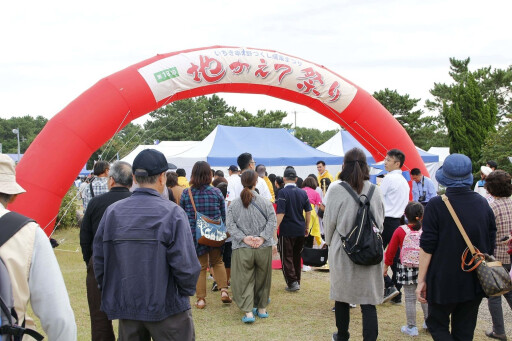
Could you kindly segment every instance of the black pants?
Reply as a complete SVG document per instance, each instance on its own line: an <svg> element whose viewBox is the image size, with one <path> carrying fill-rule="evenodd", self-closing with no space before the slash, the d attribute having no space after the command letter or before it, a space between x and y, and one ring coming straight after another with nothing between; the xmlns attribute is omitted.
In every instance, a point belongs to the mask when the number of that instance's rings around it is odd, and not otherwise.
<svg viewBox="0 0 512 341"><path fill-rule="evenodd" d="M279 236L278 240L279 244L279 249L281 260L283 273L286 284L289 286L294 282L298 282L300 285L301 275L301 255L304 245L305 237L293 237Z"/></svg>
<svg viewBox="0 0 512 341"><path fill-rule="evenodd" d="M386 248L390 242L393 235L395 231L400 225L400 218L385 217L383 225L383 231L382 235L383 243L383 247ZM385 283L385 287L388 288L394 285L400 292L402 285L397 283L398 265L399 261L400 249L398 249L394 257L393 263L391 267L392 275L391 279L387 274L384 279Z"/></svg>
<svg viewBox="0 0 512 341"><path fill-rule="evenodd" d="M428 307L428 311L429 313L426 321L428 329L434 340L445 341L450 341L454 340L459 341L473 340L477 319L479 307L482 300L482 296L471 301L461 303L440 305L431 302ZM451 320L451 333L450 330L450 318Z"/></svg>
<svg viewBox="0 0 512 341"><path fill-rule="evenodd" d="M91 257L87 268L86 285L91 324L91 332L92 340L107 341L115 341L115 337L113 329L112 323L104 312L100 310L101 300L101 293L98 288L98 284L95 277L93 267L93 258Z"/></svg>
<svg viewBox="0 0 512 341"><path fill-rule="evenodd" d="M363 332L363 341L372 341L377 340L378 334L378 323L376 307L373 305L361 305ZM336 325L338 329L338 341L344 341L349 340L350 334L348 330L350 321L350 308L348 303L335 301L335 311Z"/></svg>

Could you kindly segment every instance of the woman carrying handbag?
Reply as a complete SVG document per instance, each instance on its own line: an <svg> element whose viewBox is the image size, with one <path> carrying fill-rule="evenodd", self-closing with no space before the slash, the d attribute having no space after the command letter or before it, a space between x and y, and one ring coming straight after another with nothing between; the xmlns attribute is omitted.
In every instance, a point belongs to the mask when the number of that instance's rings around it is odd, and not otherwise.
<svg viewBox="0 0 512 341"><path fill-rule="evenodd" d="M426 207L423 222L423 231L420 241L420 256L417 293L418 300L422 303L428 303L428 316L426 322L428 329L434 340L473 340L479 306L485 294L475 271L466 273L461 266L461 257L468 246L448 207L440 196L431 199ZM435 174L437 182L446 188L446 196L459 219L471 243L483 253L493 254L495 246L496 227L494 215L485 198L470 189L473 183L471 159L461 154L452 154L446 158L443 165Z"/></svg>

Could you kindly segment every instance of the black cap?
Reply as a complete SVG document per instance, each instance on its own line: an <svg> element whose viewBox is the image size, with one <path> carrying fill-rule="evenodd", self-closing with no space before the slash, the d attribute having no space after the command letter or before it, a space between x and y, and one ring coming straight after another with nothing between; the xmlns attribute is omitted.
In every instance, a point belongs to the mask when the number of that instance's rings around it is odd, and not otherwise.
<svg viewBox="0 0 512 341"><path fill-rule="evenodd" d="M297 178L297 175L295 169L291 168L286 168L288 169L285 169L283 177L292 179Z"/></svg>
<svg viewBox="0 0 512 341"><path fill-rule="evenodd" d="M134 159L132 168L134 175L139 176L151 176L160 174L168 170L168 164L166 159L163 153L154 149L145 149L138 154Z"/></svg>
<svg viewBox="0 0 512 341"><path fill-rule="evenodd" d="M236 172L239 171L237 166L233 165L230 165L228 169L230 171Z"/></svg>

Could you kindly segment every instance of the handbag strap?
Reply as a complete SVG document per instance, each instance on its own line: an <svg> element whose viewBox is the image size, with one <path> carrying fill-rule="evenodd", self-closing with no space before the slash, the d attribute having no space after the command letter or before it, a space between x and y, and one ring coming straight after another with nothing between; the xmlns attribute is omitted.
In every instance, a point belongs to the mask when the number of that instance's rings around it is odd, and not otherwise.
<svg viewBox="0 0 512 341"><path fill-rule="evenodd" d="M192 192L190 187L188 187L188 191L191 202L194 209L195 215L195 219L197 219L197 211L193 197Z"/></svg>
<svg viewBox="0 0 512 341"><path fill-rule="evenodd" d="M340 185L345 188L354 199L359 205L361 203L360 198L349 184L343 181L339 183L341 184ZM369 202L375 190L376 185L371 184L370 191L369 189L368 194L366 194L366 196L368 199Z"/></svg>
<svg viewBox="0 0 512 341"><path fill-rule="evenodd" d="M477 253L466 232L463 227L448 198L445 194L442 194L442 199L447 207L460 232L464 239L472 255L478 254Z"/></svg>
<svg viewBox="0 0 512 341"><path fill-rule="evenodd" d="M251 201L251 204L262 214L266 221L267 222L268 222L268 218L264 213L262 209L255 203L253 202L255 201Z"/></svg>

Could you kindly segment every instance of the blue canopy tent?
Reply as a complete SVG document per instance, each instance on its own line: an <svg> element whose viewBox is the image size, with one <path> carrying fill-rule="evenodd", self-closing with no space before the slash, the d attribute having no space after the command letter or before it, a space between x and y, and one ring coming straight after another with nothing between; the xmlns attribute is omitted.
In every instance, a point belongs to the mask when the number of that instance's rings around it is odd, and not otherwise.
<svg viewBox="0 0 512 341"><path fill-rule="evenodd" d="M187 175L196 161L206 161L214 168L226 171L230 165L237 165L237 157L244 152L250 152L257 164L264 164L267 168L267 172L282 175L286 166L294 166L299 176L304 177L311 173L317 174L316 161L323 160L327 164L340 170L343 161L342 157L320 151L300 141L284 129L279 128L234 127L218 125L202 142L183 153L167 157L168 161L174 163L177 167L186 169Z"/></svg>

